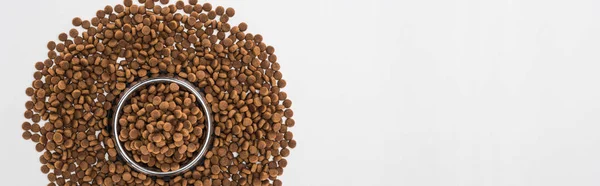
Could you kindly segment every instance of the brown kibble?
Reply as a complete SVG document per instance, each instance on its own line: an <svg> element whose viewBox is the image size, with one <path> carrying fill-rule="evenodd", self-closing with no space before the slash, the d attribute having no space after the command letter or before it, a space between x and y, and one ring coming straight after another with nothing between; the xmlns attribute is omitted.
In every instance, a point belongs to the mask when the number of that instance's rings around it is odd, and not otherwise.
<svg viewBox="0 0 600 186"><path fill-rule="evenodd" d="M66 41L68 39L68 35L65 33L60 33L58 37L59 40L62 41Z"/></svg>
<svg viewBox="0 0 600 186"><path fill-rule="evenodd" d="M66 88L66 83L65 82L61 80L61 81L58 82L58 85L57 85L60 90L65 90Z"/></svg>
<svg viewBox="0 0 600 186"><path fill-rule="evenodd" d="M116 84L116 88L119 90L124 90L126 87L125 83L120 82Z"/></svg>
<svg viewBox="0 0 600 186"><path fill-rule="evenodd" d="M39 70L43 70L45 65L44 66L43 62L39 62L35 63L35 69Z"/></svg>
<svg viewBox="0 0 600 186"><path fill-rule="evenodd" d="M216 14L220 16L224 14L225 12L225 11L224 7L220 6L217 6L215 9Z"/></svg>
<svg viewBox="0 0 600 186"><path fill-rule="evenodd" d="M150 9L151 8L155 7L154 6L154 0L146 0L145 3L145 7Z"/></svg>
<svg viewBox="0 0 600 186"><path fill-rule="evenodd" d="M179 89L179 85L175 83L171 83L169 86L169 88L171 91L172 92L178 91Z"/></svg>
<svg viewBox="0 0 600 186"><path fill-rule="evenodd" d="M293 127L295 124L295 120L291 118L287 118L289 119L286 119L285 124L289 127Z"/></svg>
<svg viewBox="0 0 600 186"><path fill-rule="evenodd" d="M169 107L169 103L165 101L163 102L161 102L159 106L159 109L163 110L167 110Z"/></svg>
<svg viewBox="0 0 600 186"><path fill-rule="evenodd" d="M277 179L273 181L273 186L282 186L282 181Z"/></svg>
<svg viewBox="0 0 600 186"><path fill-rule="evenodd" d="M258 162L258 156L252 155L254 156L250 156L249 158L249 160L251 163L255 163Z"/></svg>
<svg viewBox="0 0 600 186"><path fill-rule="evenodd" d="M81 26L82 22L81 18L77 17L75 17L72 21L73 26Z"/></svg>
<svg viewBox="0 0 600 186"><path fill-rule="evenodd" d="M58 143L61 143L63 141L63 137L61 133L54 133L53 138L54 141Z"/></svg>
<svg viewBox="0 0 600 186"><path fill-rule="evenodd" d="M284 116L287 118L291 118L293 115L293 111L290 109L286 109L284 112Z"/></svg>
<svg viewBox="0 0 600 186"><path fill-rule="evenodd" d="M139 149L139 150L142 155L148 155L149 154L149 150L147 146L141 146Z"/></svg>
<svg viewBox="0 0 600 186"><path fill-rule="evenodd" d="M185 7L185 3L182 1L178 1L180 0L177 1L175 7L176 5L176 9L180 10L184 8Z"/></svg>
<svg viewBox="0 0 600 186"><path fill-rule="evenodd" d="M53 41L49 41L47 44L48 51L49 50L54 50L56 47L56 43Z"/></svg>
<svg viewBox="0 0 600 186"><path fill-rule="evenodd" d="M275 122L280 122L282 118L282 115L278 113L274 113L271 118L272 121Z"/></svg>
<svg viewBox="0 0 600 186"><path fill-rule="evenodd" d="M35 123L31 125L31 131L34 132L40 132L41 127L40 126L39 124Z"/></svg>
<svg viewBox="0 0 600 186"><path fill-rule="evenodd" d="M185 105L183 106L188 106L188 107L192 105L192 100L189 98L185 98L183 104Z"/></svg>
<svg viewBox="0 0 600 186"><path fill-rule="evenodd" d="M243 125L246 126L250 126L252 124L252 120L249 118L244 118L243 121Z"/></svg>
<svg viewBox="0 0 600 186"><path fill-rule="evenodd" d="M222 110L226 110L228 105L226 101L220 101L219 104L219 109Z"/></svg>
<svg viewBox="0 0 600 186"><path fill-rule="evenodd" d="M286 134L284 135L286 140L292 140L293 138L293 133L292 133L288 131L289 132L284 133Z"/></svg>
<svg viewBox="0 0 600 186"><path fill-rule="evenodd" d="M221 171L220 170L219 166L215 165L212 165L210 171L211 169L211 173L213 174L217 174Z"/></svg>
<svg viewBox="0 0 600 186"><path fill-rule="evenodd" d="M157 143L161 141L162 139L163 138L159 135L153 135L152 138L153 141Z"/></svg>
<svg viewBox="0 0 600 186"><path fill-rule="evenodd" d="M282 79L277 82L277 86L281 88L284 88L286 85L287 84L285 80Z"/></svg>
<svg viewBox="0 0 600 186"><path fill-rule="evenodd" d="M197 71L196 74L197 79L200 80L204 80L206 76L206 73L203 71Z"/></svg>
<svg viewBox="0 0 600 186"><path fill-rule="evenodd" d="M290 152L289 149L285 148L281 150L280 153L281 156L285 157L289 156Z"/></svg>
<svg viewBox="0 0 600 186"><path fill-rule="evenodd" d="M41 136L38 134L33 134L32 133L31 138L32 141L37 143L38 142L39 142Z"/></svg>
<svg viewBox="0 0 600 186"><path fill-rule="evenodd" d="M162 103L162 100L159 96L155 96L152 100L152 104L156 105L160 105L158 104Z"/></svg>
<svg viewBox="0 0 600 186"><path fill-rule="evenodd" d="M228 47L232 46L233 42L230 38L225 38L222 42L224 46Z"/></svg>
<svg viewBox="0 0 600 186"><path fill-rule="evenodd" d="M185 160L194 156L188 152L195 152L197 148L190 140L197 140L201 138L203 121L197 119L202 116L192 114L201 114L195 104L191 104L193 99L190 94L180 90L172 84L164 84L160 83L146 88L136 93L130 98L131 102L123 110L123 114L119 120L119 123L126 128L122 130L120 137L126 144L127 150L131 149L132 154L142 155L134 158L134 160L159 169L162 171L167 171L179 168L179 163L185 162ZM197 133L195 128L200 129ZM188 146L193 148L188 150Z"/></svg>
<svg viewBox="0 0 600 186"><path fill-rule="evenodd" d="M22 129L25 130L30 130L32 126L31 123L27 122L23 122L22 125Z"/></svg>
<svg viewBox="0 0 600 186"><path fill-rule="evenodd" d="M124 6L119 4L120 5L116 5L114 8L115 13L120 13L124 11L125 9L125 7Z"/></svg>
<svg viewBox="0 0 600 186"><path fill-rule="evenodd" d="M34 93L34 89L30 87L28 87L25 92L27 96L32 96Z"/></svg>
<svg viewBox="0 0 600 186"><path fill-rule="evenodd" d="M282 159L278 161L278 165L283 168L285 168L287 165L287 160L282 158Z"/></svg>
<svg viewBox="0 0 600 186"><path fill-rule="evenodd" d="M259 141L258 144L258 148L261 149L265 149L266 147L266 142L262 141Z"/></svg>
<svg viewBox="0 0 600 186"><path fill-rule="evenodd" d="M33 116L33 112L30 110L28 110L24 112L24 117L28 119L31 119Z"/></svg>
<svg viewBox="0 0 600 186"><path fill-rule="evenodd" d="M291 100L287 99L283 101L283 104L285 108L290 108L292 104Z"/></svg>
<svg viewBox="0 0 600 186"><path fill-rule="evenodd" d="M189 73L188 76L188 80L191 82L196 82L197 80L197 78L195 74L193 73Z"/></svg>
<svg viewBox="0 0 600 186"><path fill-rule="evenodd" d="M162 170L160 171L166 172L170 170L170 165L165 163L166 164L162 164L160 168Z"/></svg>
<svg viewBox="0 0 600 186"><path fill-rule="evenodd" d="M269 172L269 176L277 176L278 172L276 169L270 169Z"/></svg>
<svg viewBox="0 0 600 186"><path fill-rule="evenodd" d="M245 22L241 22L238 26L238 27L240 30L241 31L246 31L248 27L248 26Z"/></svg>
<svg viewBox="0 0 600 186"><path fill-rule="evenodd" d="M124 174L123 172L122 179L126 181L130 181L132 179L132 175L128 172L125 172Z"/></svg>
<svg viewBox="0 0 600 186"><path fill-rule="evenodd" d="M180 168L180 165L176 163L172 163L171 165L170 163L170 170L176 170ZM176 178L177 180L177 177Z"/></svg>
<svg viewBox="0 0 600 186"><path fill-rule="evenodd" d="M208 12L209 11L212 9L212 5L209 3L204 3L202 7L203 10Z"/></svg>
<svg viewBox="0 0 600 186"><path fill-rule="evenodd" d="M27 140L31 139L32 135L31 132L27 131L25 131L22 133L22 137L26 140Z"/></svg>
<svg viewBox="0 0 600 186"><path fill-rule="evenodd" d="M41 172L45 174L47 174L50 170L50 169L47 165L43 165L42 167L41 165Z"/></svg>
<svg viewBox="0 0 600 186"><path fill-rule="evenodd" d="M33 109L34 107L34 103L31 101L27 101L25 104L25 108L29 110Z"/></svg>
<svg viewBox="0 0 600 186"><path fill-rule="evenodd" d="M117 174L113 174L115 175L112 175L112 181L116 183L117 182L121 181L121 176Z"/></svg>
<svg viewBox="0 0 600 186"><path fill-rule="evenodd" d="M47 174L47 176L48 180L52 182L56 181L56 177L55 173L51 173Z"/></svg>
<svg viewBox="0 0 600 186"><path fill-rule="evenodd" d="M79 90L75 90L70 94L75 98L79 98L81 95L81 91Z"/></svg>
<svg viewBox="0 0 600 186"><path fill-rule="evenodd" d="M233 17L235 14L235 10L232 8L230 7L226 9L226 15L230 17Z"/></svg>
<svg viewBox="0 0 600 186"><path fill-rule="evenodd" d="M238 125L234 125L236 126L233 126L232 132L235 136L236 135L241 133L241 129Z"/></svg>
<svg viewBox="0 0 600 186"><path fill-rule="evenodd" d="M36 151L41 152L44 150L45 146L41 143L37 143L35 147L36 149Z"/></svg>
<svg viewBox="0 0 600 186"><path fill-rule="evenodd" d="M183 139L183 135L180 133L175 133L173 136L173 140L176 141L182 141Z"/></svg>
<svg viewBox="0 0 600 186"><path fill-rule="evenodd" d="M142 34L147 35L149 35L151 31L151 30L148 26L144 26L142 29ZM151 2L150 0L149 2Z"/></svg>
<svg viewBox="0 0 600 186"><path fill-rule="evenodd" d="M168 132L170 132L172 130L172 126L170 122L169 124L168 122L164 124L163 129Z"/></svg>
<svg viewBox="0 0 600 186"><path fill-rule="evenodd" d="M138 139L140 135L139 131L136 129L131 129L128 134L130 139Z"/></svg>
<svg viewBox="0 0 600 186"><path fill-rule="evenodd" d="M22 124L22 138L35 142L35 150L41 152L41 172L47 174L51 185L205 185L283 185L278 177L282 175L292 148L297 146L290 129L295 125L292 103L284 89L286 85L274 47L265 44L262 35L247 33L248 23L228 23L235 14L235 9L206 3L199 4L198 0L178 1L160 0L124 0L122 5L106 6L88 21L78 17L72 18L73 29L58 35L58 41L47 42L46 59L36 63L32 82L24 93L30 97L25 103L24 117L31 120ZM128 86L149 78L165 76L187 81L201 90L210 107L206 110L198 104L200 99L175 83L157 83L141 89L126 100L118 121L119 129L117 137L134 160L144 166L162 171L176 170L195 157L204 144L203 137L211 135L214 139L202 165L169 180L153 179L132 169L119 160L110 128L112 112ZM210 114L215 125L209 134L206 127L206 112Z"/></svg>
<svg viewBox="0 0 600 186"><path fill-rule="evenodd" d="M155 119L156 119L160 118L162 114L161 113L159 110L153 110L151 113L151 117Z"/></svg>
<svg viewBox="0 0 600 186"><path fill-rule="evenodd" d="M69 32L69 35L70 37L75 38L79 35L79 31L78 30L73 28L73 30L72 28Z"/></svg>
<svg viewBox="0 0 600 186"><path fill-rule="evenodd" d="M106 7L105 5L104 12L104 13L109 14L111 14L113 10L112 6L108 5Z"/></svg>

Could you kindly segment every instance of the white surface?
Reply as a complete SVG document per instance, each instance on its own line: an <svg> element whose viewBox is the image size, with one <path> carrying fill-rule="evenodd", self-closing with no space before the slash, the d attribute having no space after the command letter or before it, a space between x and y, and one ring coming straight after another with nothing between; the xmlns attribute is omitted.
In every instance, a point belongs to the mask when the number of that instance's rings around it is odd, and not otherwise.
<svg viewBox="0 0 600 186"><path fill-rule="evenodd" d="M292 151L289 164L282 179L285 185L399 185L422 186L593 186L600 185L600 58L600 2L579 0L566 2L534 0L514 1L370 1L334 0L324 1L237 0L233 1L215 1L211 3L236 7L235 23L242 20L248 23L250 32L262 34L268 44L275 46L288 86L286 90L293 101L297 125L292 129L299 146ZM0 166L0 177L4 185L46 185L46 177L40 173L38 158L33 143L22 140L20 125L23 119L25 97L24 90L31 82L34 62L44 60L46 42L57 37L58 33L68 31L73 16L89 18L107 4L115 4L119 1L57 0L53 1L8 1L0 13L3 18L0 34L0 45L2 89L1 93L3 129L0 133Z"/></svg>

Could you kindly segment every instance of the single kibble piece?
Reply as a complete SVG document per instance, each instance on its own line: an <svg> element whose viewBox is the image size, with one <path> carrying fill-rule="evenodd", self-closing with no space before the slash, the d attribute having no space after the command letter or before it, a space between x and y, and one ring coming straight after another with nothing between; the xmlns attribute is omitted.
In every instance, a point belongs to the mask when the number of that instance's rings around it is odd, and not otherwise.
<svg viewBox="0 0 600 186"><path fill-rule="evenodd" d="M171 83L169 86L169 88L171 91L172 92L178 91L179 89L179 85L175 83Z"/></svg>
<svg viewBox="0 0 600 186"><path fill-rule="evenodd" d="M232 8L230 7L226 9L226 15L230 17L233 17L235 14L235 10Z"/></svg>
<svg viewBox="0 0 600 186"><path fill-rule="evenodd" d="M219 104L219 109L222 110L226 110L228 105L226 101L220 101Z"/></svg>
<svg viewBox="0 0 600 186"><path fill-rule="evenodd" d="M82 22L81 18L77 17L75 17L72 21L73 26L81 26Z"/></svg>

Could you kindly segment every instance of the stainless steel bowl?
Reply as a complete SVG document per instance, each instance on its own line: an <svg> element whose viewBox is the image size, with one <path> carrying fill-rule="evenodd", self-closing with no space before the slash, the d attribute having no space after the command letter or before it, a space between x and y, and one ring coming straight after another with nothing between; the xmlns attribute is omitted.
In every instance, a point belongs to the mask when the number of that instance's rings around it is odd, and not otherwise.
<svg viewBox="0 0 600 186"><path fill-rule="evenodd" d="M200 90L189 82L185 80L169 77L157 77L139 81L130 87L122 94L114 112L112 120L112 133L118 155L131 167L139 172L152 176L163 177L169 177L183 173L195 167L200 161L209 149L209 146L212 139L213 127L213 122L209 104L204 97ZM189 91L196 96L197 103L203 110L206 120L206 132L201 140L202 144L200 151L196 152L196 156L190 161L176 170L165 172L153 170L143 166L134 161L127 153L124 148L122 142L118 139L120 127L118 121L125 104L137 90L147 85L154 84L156 83L175 83Z"/></svg>

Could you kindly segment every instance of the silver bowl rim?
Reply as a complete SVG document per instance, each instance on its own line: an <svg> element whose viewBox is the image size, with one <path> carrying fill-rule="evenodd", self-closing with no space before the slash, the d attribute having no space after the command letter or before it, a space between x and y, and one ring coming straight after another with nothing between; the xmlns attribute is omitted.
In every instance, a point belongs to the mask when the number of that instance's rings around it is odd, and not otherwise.
<svg viewBox="0 0 600 186"><path fill-rule="evenodd" d="M112 121L112 135L118 155L131 167L137 171L151 176L166 177L177 175L185 172L195 167L209 150L209 146L212 139L213 127L213 122L209 104L204 97L203 93L195 86L188 81L172 77L156 77L142 80L133 84L121 94L120 99L114 111ZM206 120L206 131L202 140L202 146L200 150L192 160L183 166L176 170L165 172L151 170L137 163L129 156L127 154L119 138L119 126L118 121L123 108L125 104L137 90L147 85L158 83L175 83L183 87L190 92L195 95L198 104L202 107Z"/></svg>

